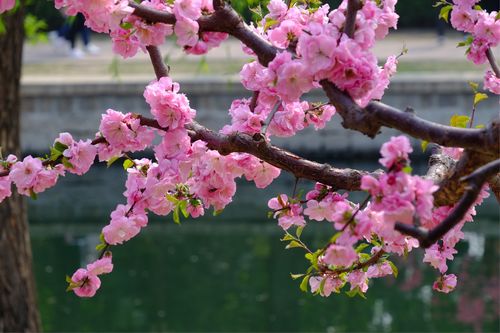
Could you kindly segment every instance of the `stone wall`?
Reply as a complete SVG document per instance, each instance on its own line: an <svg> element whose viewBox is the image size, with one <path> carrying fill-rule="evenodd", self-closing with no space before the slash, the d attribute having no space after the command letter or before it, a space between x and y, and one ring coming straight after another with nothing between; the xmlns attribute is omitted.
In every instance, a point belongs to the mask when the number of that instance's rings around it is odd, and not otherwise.
<svg viewBox="0 0 500 333"><path fill-rule="evenodd" d="M149 113L148 106L141 95L147 82L143 80L130 81L123 82L98 81L89 83L69 82L24 82L22 92L22 147L25 152L46 152L59 132L68 131L78 138L92 138L98 129L101 114L109 108L125 112ZM467 82L473 80L480 82L481 78L400 75L393 82L383 101L398 108L412 107L419 116L446 125L453 114L466 114L470 112L472 101L472 92ZM341 128L339 116L335 116L325 129L317 132L312 129L306 130L296 137L284 139L275 139L274 143L296 152L322 154L372 154L378 150L381 143L399 132L384 128L383 133L373 140L358 133ZM249 96L236 79L220 78L198 78L180 81L182 91L188 95L192 107L198 111L197 121L211 129L218 129L228 122L229 118L227 111L232 100L239 97ZM491 96L488 100L481 103L478 108L475 124L484 124L499 114L499 98ZM312 101L325 100L321 91L315 91L307 96Z"/></svg>

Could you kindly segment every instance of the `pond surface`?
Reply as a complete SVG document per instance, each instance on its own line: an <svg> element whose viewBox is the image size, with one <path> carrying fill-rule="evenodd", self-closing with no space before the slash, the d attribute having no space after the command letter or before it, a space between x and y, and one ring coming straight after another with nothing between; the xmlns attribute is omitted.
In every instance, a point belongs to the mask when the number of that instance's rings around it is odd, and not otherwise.
<svg viewBox="0 0 500 333"><path fill-rule="evenodd" d="M500 325L500 278L499 274L500 240L498 226L499 214L497 205L491 200L479 209L480 219L468 225L465 241L458 246L459 254L448 271L459 275L459 284L455 292L447 295L433 292L430 286L438 273L422 263L423 253L415 250L408 258L394 259L400 270L398 278L378 279L371 284L366 299L335 295L325 298L304 293L299 290L299 282L291 279L290 273L302 273L307 267L300 249L285 250L281 238L283 233L275 222L266 218L266 202L274 194L291 192L293 180L285 177L263 192L242 183L234 203L220 216L184 221L181 226L174 225L170 217L152 219L149 226L138 236L124 245L113 249L115 269L111 274L102 276L102 286L95 298L81 299L66 291L65 277L94 258L100 230L107 222L109 213L123 198L123 172L120 168L97 168L82 178L68 176L56 187L29 205L34 261L43 325L45 332L64 331L77 332L88 331L164 331L187 332L197 331L278 332L498 332ZM303 236L306 242L320 246L333 232L327 224L315 223L305 229Z"/></svg>

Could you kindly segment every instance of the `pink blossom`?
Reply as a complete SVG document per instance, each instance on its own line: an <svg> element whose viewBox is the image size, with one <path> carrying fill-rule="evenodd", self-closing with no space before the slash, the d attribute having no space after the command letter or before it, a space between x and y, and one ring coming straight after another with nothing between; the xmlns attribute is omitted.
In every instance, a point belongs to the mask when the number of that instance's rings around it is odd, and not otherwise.
<svg viewBox="0 0 500 333"><path fill-rule="evenodd" d="M268 3L267 7L269 11L269 14L272 18L277 20L281 18L286 14L288 7L282 0L272 0Z"/></svg>
<svg viewBox="0 0 500 333"><path fill-rule="evenodd" d="M467 58L473 62L477 65L484 64L487 60L486 53L489 47L490 46L486 40L479 38L475 38L470 46L469 51L467 54Z"/></svg>
<svg viewBox="0 0 500 333"><path fill-rule="evenodd" d="M330 265L337 266L341 266L348 267L352 265L358 258L358 256L354 249L350 246L345 246L333 244L328 247L325 253L324 262Z"/></svg>
<svg viewBox="0 0 500 333"><path fill-rule="evenodd" d="M378 278L393 274L393 272L392 268L387 262L383 262L383 263L372 265L368 268L366 273L368 278Z"/></svg>
<svg viewBox="0 0 500 333"><path fill-rule="evenodd" d="M322 221L325 219L329 221L333 220L332 213L332 208L329 202L323 200L319 202L315 200L308 200L307 207L304 211L305 215L309 216L309 218L313 220Z"/></svg>
<svg viewBox="0 0 500 333"><path fill-rule="evenodd" d="M292 20L284 20L279 26L273 29L268 32L269 40L276 46L282 48L287 48L290 42L299 36L302 32L302 27Z"/></svg>
<svg viewBox="0 0 500 333"><path fill-rule="evenodd" d="M113 52L120 55L124 58L129 58L135 56L139 48L140 43L136 36L129 31L124 29L117 29L112 31L110 35L112 39L113 47L112 45Z"/></svg>
<svg viewBox="0 0 500 333"><path fill-rule="evenodd" d="M90 275L86 269L80 268L75 272L71 278L71 283L78 286L78 287L72 289L75 294L80 297L93 297L98 289L99 289L101 285L101 280L95 275L91 274Z"/></svg>
<svg viewBox="0 0 500 333"><path fill-rule="evenodd" d="M297 51L302 57L305 63L307 63L307 68L310 74L314 76L320 71L327 70L333 66L335 60L333 56L334 50L337 45L336 39L324 34L316 35L302 34L299 39L297 46Z"/></svg>
<svg viewBox="0 0 500 333"><path fill-rule="evenodd" d="M283 106L285 107L280 110L280 107L279 107L268 127L269 133L281 137L287 137L292 136L298 131L304 129L304 121L305 117L304 110L308 108L307 102L295 102L293 103L288 103Z"/></svg>
<svg viewBox="0 0 500 333"><path fill-rule="evenodd" d="M140 226L138 226L134 223L133 219L130 219L124 214L123 209L121 204L111 215L112 218L110 224L103 228L104 237L107 243L111 245L121 244L129 240L134 237L138 234L140 230Z"/></svg>
<svg viewBox="0 0 500 333"><path fill-rule="evenodd" d="M2 13L13 8L16 2L16 0L3 0L1 1L0 2L0 13Z"/></svg>
<svg viewBox="0 0 500 333"><path fill-rule="evenodd" d="M381 148L381 152L382 158L378 161L388 169L395 167L399 167L402 162L403 166L408 160L408 154L412 152L413 150L407 137L402 135L397 137L391 137L390 141L383 144Z"/></svg>
<svg viewBox="0 0 500 333"><path fill-rule="evenodd" d="M451 11L450 21L452 25L456 30L470 33L474 30L474 26L477 18L477 12L469 7L457 6L453 6L452 13Z"/></svg>
<svg viewBox="0 0 500 333"><path fill-rule="evenodd" d="M0 203L6 198L11 196L12 192L11 191L11 184L12 182L10 178L6 176L4 177L0 177Z"/></svg>
<svg viewBox="0 0 500 333"><path fill-rule="evenodd" d="M445 260L451 260L455 257L452 256L458 252L454 249L449 247L442 248L437 244L435 244L425 250L425 254L423 262L427 262L433 267L437 269L442 273L446 272L448 268Z"/></svg>
<svg viewBox="0 0 500 333"><path fill-rule="evenodd" d="M92 263L88 264L86 268L89 275L95 275L95 276L112 272L113 268L112 259L111 255L109 255L97 260Z"/></svg>
<svg viewBox="0 0 500 333"><path fill-rule="evenodd" d="M176 17L177 21L185 19L193 20L197 20L201 15L201 11L202 1L200 0L176 0L174 3L174 13Z"/></svg>
<svg viewBox="0 0 500 333"><path fill-rule="evenodd" d="M358 287L360 291L364 293L367 291L368 287L368 282L367 273L366 273L361 270L355 270L351 272L350 272L347 277L347 281L351 284L350 290L352 290Z"/></svg>
<svg viewBox="0 0 500 333"><path fill-rule="evenodd" d="M499 78L490 70L486 72L484 78L484 88L487 89L493 93L496 94L500 95L500 78Z"/></svg>
<svg viewBox="0 0 500 333"><path fill-rule="evenodd" d="M278 222L279 226L285 230L289 229L293 225L299 226L303 226L306 224L304 218L302 214L302 208L300 204L289 203L287 195L281 193L277 198L273 198L268 201L268 207L275 210L274 218L278 218Z"/></svg>
<svg viewBox="0 0 500 333"><path fill-rule="evenodd" d="M193 20L187 19L181 19L176 22L174 29L174 31L177 36L177 44L180 46L194 46L198 41L199 35L198 37L199 26L197 22Z"/></svg>
<svg viewBox="0 0 500 333"><path fill-rule="evenodd" d="M312 293L319 291L320 286L323 280L325 280L322 292L320 292L320 296L326 297L330 296L332 292L338 293L340 289L344 283L341 279L335 278L329 276L321 277L317 276L313 276L309 278L309 283Z"/></svg>
<svg viewBox="0 0 500 333"><path fill-rule="evenodd" d="M448 293L454 290L456 286L457 282L457 278L454 274L450 274L448 275L443 275L441 276L434 282L433 287L434 290L445 293Z"/></svg>
<svg viewBox="0 0 500 333"><path fill-rule="evenodd" d="M67 159L71 166L66 166L66 170L70 172L78 175L82 175L88 171L93 163L97 152L97 148L93 145L92 145L90 140L76 142L69 133L61 133L55 141L55 143L59 142L69 147L62 152L63 156Z"/></svg>

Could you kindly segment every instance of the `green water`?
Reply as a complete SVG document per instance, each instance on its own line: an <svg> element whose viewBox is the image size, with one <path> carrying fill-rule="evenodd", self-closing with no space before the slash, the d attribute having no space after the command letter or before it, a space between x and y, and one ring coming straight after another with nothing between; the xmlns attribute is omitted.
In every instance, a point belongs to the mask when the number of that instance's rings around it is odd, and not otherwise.
<svg viewBox="0 0 500 333"><path fill-rule="evenodd" d="M121 200L122 185L107 181L121 176L119 171L99 170L90 174L85 181L69 177L61 185L30 205L32 240L39 301L45 331L129 331L187 331L372 332L467 332L474 331L499 332L500 292L498 210L491 202L481 211L483 218L467 229L466 240L458 246L459 255L448 271L459 275L459 285L454 293L447 295L434 293L430 288L437 272L422 264L422 253L417 251L405 259L396 260L400 273L399 277L380 279L371 284L366 300L339 295L324 298L300 292L297 281L291 280L289 274L303 272L307 267L300 249L285 250L279 239L283 235L279 227L265 216L265 203L272 194L289 190L290 180L285 179L269 190L259 191L244 185L234 205L219 217L184 222L182 226L174 225L170 218L156 219L140 235L124 245L113 249L114 272L102 277L102 286L95 298L81 299L66 291L64 277L92 260L101 227L106 224L108 211ZM318 246L332 233L329 225L313 224L305 229L303 237L310 244Z"/></svg>

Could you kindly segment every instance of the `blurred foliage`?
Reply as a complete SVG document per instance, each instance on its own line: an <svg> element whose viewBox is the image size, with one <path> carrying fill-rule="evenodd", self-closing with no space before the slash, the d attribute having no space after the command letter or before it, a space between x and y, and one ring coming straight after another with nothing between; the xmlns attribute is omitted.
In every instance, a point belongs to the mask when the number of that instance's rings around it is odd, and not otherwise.
<svg viewBox="0 0 500 333"><path fill-rule="evenodd" d="M397 5L397 11L400 16L399 28L435 28L438 22L439 8L433 8L434 0L414 1L404 1L400 0ZM28 13L33 15L46 21L48 30L56 30L63 24L65 20L63 16L54 6L53 1L45 0L32 1L28 6ZM263 8L268 2L268 0L232 0L231 5L244 17L247 22L255 18L255 14L251 12L251 8L257 8L260 4ZM490 11L495 10L499 10L499 0L484 0L479 3L482 7ZM337 7L341 0L329 0L323 2L330 4L331 8Z"/></svg>

